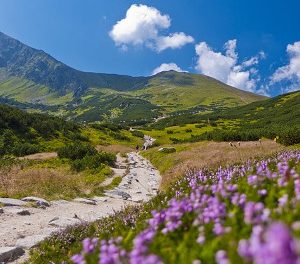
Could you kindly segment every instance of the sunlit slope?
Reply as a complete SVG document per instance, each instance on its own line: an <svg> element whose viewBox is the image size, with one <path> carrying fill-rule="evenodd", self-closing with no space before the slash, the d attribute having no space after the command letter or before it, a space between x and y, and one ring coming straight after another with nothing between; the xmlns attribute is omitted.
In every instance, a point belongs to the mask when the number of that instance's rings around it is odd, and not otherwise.
<svg viewBox="0 0 300 264"><path fill-rule="evenodd" d="M217 107L232 107L247 104L256 101L264 99L265 97L237 89L227 85L212 78L202 75L186 73L180 73L171 71L169 72L163 72L150 79L148 85L142 89L130 93L148 101L149 101L153 104L164 107L166 111L171 112L196 107L200 105L205 106L209 106L213 108Z"/></svg>

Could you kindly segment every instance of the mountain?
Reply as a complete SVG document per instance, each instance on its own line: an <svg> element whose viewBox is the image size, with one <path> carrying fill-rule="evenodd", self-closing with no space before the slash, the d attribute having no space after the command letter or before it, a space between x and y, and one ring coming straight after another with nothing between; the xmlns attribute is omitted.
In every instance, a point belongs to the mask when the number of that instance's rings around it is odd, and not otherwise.
<svg viewBox="0 0 300 264"><path fill-rule="evenodd" d="M72 68L57 60L43 51L32 48L0 32L0 102L31 110L47 112L82 121L100 121L105 119L119 121L151 120L164 114L182 111L204 111L237 106L264 99L264 97L234 88L204 75L173 72L162 72L154 76L140 77L112 74L83 72Z"/></svg>

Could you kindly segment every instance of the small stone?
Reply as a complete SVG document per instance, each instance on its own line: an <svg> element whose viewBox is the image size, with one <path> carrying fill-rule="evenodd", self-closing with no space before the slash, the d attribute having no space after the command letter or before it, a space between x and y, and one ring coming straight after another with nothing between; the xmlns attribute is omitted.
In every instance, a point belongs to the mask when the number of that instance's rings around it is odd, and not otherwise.
<svg viewBox="0 0 300 264"><path fill-rule="evenodd" d="M0 247L0 263L6 263L15 260L24 254L25 252L22 248L18 247Z"/></svg>
<svg viewBox="0 0 300 264"><path fill-rule="evenodd" d="M29 215L30 215L30 213L27 209L19 208L8 208L4 211L10 214L16 215L14 214L16 214L24 216Z"/></svg>
<svg viewBox="0 0 300 264"><path fill-rule="evenodd" d="M4 206L25 206L26 204L26 202L16 199L10 198L0 198L0 204L2 204Z"/></svg>
<svg viewBox="0 0 300 264"><path fill-rule="evenodd" d="M73 225L80 223L82 223L80 222L82 221L77 218L64 218L62 217L56 220L51 221L49 224L50 226L61 227L65 227Z"/></svg>
<svg viewBox="0 0 300 264"><path fill-rule="evenodd" d="M48 222L50 223L56 221L60 218L59 217L55 217Z"/></svg>
<svg viewBox="0 0 300 264"><path fill-rule="evenodd" d="M0 214L4 213L4 211L1 207L0 210Z"/></svg>
<svg viewBox="0 0 300 264"><path fill-rule="evenodd" d="M91 199L81 198L76 198L75 197L74 202L77 202L91 205L95 205L97 204L95 200Z"/></svg>
<svg viewBox="0 0 300 264"><path fill-rule="evenodd" d="M105 197L93 197L93 201L94 200L98 202L108 202L108 199Z"/></svg>
<svg viewBox="0 0 300 264"><path fill-rule="evenodd" d="M50 203L44 199L36 197L26 197L22 199L22 201L29 202L35 202L37 206L44 207L42 206L49 207L50 205Z"/></svg>

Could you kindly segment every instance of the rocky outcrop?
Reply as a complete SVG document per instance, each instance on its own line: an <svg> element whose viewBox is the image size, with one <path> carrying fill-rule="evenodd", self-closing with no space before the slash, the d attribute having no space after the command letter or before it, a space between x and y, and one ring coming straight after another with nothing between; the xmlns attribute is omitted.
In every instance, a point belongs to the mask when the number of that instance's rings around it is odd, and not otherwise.
<svg viewBox="0 0 300 264"><path fill-rule="evenodd" d="M26 197L21 200L27 202L32 202L36 203L37 206L41 207L46 206L44 207L49 207L50 205L50 203L44 199L36 197L32 197L34 196L30 197Z"/></svg>
<svg viewBox="0 0 300 264"><path fill-rule="evenodd" d="M0 263L8 263L6 262L12 261L18 258L24 254L25 252L22 248L18 247L0 247Z"/></svg>
<svg viewBox="0 0 300 264"><path fill-rule="evenodd" d="M4 206L25 206L26 204L26 202L16 199L10 198L0 198L0 204L2 204Z"/></svg>

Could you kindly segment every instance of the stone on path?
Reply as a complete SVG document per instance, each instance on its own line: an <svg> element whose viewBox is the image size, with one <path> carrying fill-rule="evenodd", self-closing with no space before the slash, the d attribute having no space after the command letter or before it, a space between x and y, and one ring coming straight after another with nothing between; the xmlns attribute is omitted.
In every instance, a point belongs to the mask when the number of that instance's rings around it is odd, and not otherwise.
<svg viewBox="0 0 300 264"><path fill-rule="evenodd" d="M7 263L8 261L12 261L18 258L24 254L25 252L22 248L18 247L0 247L0 263Z"/></svg>
<svg viewBox="0 0 300 264"><path fill-rule="evenodd" d="M48 237L48 233L47 235L34 235L25 237L17 240L16 245L18 247L25 249L30 249L37 245L39 243L44 240Z"/></svg>
<svg viewBox="0 0 300 264"><path fill-rule="evenodd" d="M9 208L5 209L5 213L7 213L11 214L16 215L16 214L24 216L29 215L30 215L30 213L27 209L21 208L11 207L13 208Z"/></svg>
<svg viewBox="0 0 300 264"><path fill-rule="evenodd" d="M10 198L0 198L0 204L1 204L5 206L25 206L26 204L26 202L16 199Z"/></svg>
<svg viewBox="0 0 300 264"><path fill-rule="evenodd" d="M96 205L97 203L96 201L92 199L80 198L76 198L75 197L74 202L76 202L92 205Z"/></svg>
<svg viewBox="0 0 300 264"><path fill-rule="evenodd" d="M108 202L108 199L105 197L99 197L95 196L97 197L93 197L93 201L94 200L98 202Z"/></svg>
<svg viewBox="0 0 300 264"><path fill-rule="evenodd" d="M83 222L81 221L77 218L58 217L56 220L52 219L52 220L49 224L50 226L61 227L66 227L77 224Z"/></svg>
<svg viewBox="0 0 300 264"><path fill-rule="evenodd" d="M36 204L36 205L40 206L44 206L49 207L50 205L50 203L44 199L36 197L32 197L34 196L30 197L26 197L20 200L27 202L35 202Z"/></svg>

